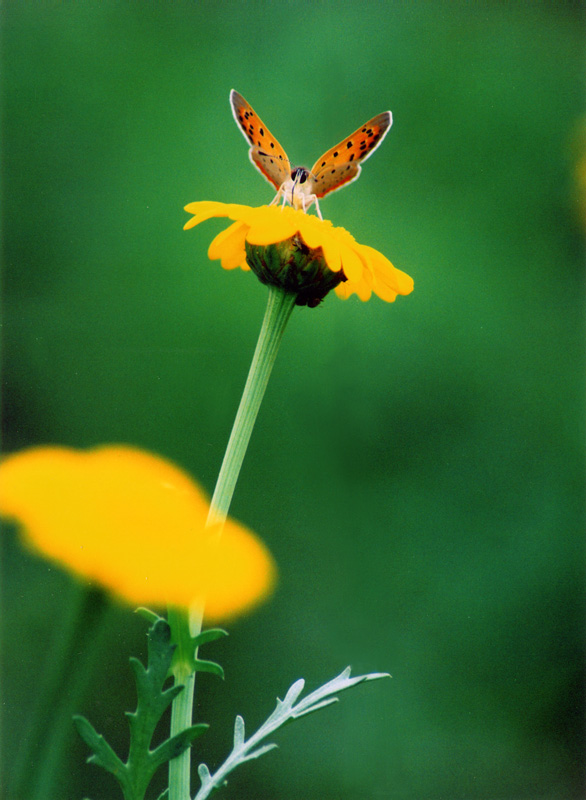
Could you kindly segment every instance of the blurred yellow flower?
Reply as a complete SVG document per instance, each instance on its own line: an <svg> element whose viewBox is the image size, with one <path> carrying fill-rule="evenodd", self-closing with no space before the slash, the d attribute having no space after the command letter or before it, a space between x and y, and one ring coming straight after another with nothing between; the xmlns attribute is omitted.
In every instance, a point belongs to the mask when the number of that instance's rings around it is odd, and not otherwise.
<svg viewBox="0 0 586 800"><path fill-rule="evenodd" d="M275 576L274 563L266 548L253 533L231 519L226 520L220 537L217 528L205 528L209 503L201 489L182 471L163 458L126 446L105 446L93 450L81 451L58 447L39 447L9 456L0 465L0 515L15 519L22 527L25 540L33 549L85 579L100 584L127 602L155 606L171 605L185 607L205 602L205 617L218 620L244 611L262 600L271 589Z"/></svg>
<svg viewBox="0 0 586 800"><path fill-rule="evenodd" d="M283 264L291 260L289 251L284 259L282 254L278 265L269 264L268 270L273 269L274 280L268 279L266 265L258 269L251 261L251 247L262 248L284 242L294 242L297 250L304 250L312 272L311 281L315 273L316 258L326 265L330 280L325 291L318 292L317 299L310 297L308 305L315 305L333 287L340 298L346 298L355 292L363 302L368 300L373 292L385 301L393 302L398 294L407 295L413 290L413 279L394 267L388 259L373 248L357 243L350 233L343 228L333 226L331 222L289 207L265 206L254 208L248 206L207 201L189 203L184 209L193 216L184 226L185 231L212 217L227 217L235 222L214 238L208 250L209 259L220 259L223 268L248 270L252 267L263 282L278 285L290 291L298 291L290 270L283 278ZM269 256L268 262L275 262Z"/></svg>

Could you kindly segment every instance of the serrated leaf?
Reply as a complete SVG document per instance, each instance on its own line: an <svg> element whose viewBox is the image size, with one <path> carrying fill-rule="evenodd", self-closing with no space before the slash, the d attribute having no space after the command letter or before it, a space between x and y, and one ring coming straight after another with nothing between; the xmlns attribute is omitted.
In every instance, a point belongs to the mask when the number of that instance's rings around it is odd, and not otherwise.
<svg viewBox="0 0 586 800"><path fill-rule="evenodd" d="M172 701L184 688L181 684L164 688L175 647L171 640L169 623L158 617L148 632L148 660L146 669L138 659L131 658L130 663L135 676L137 691L137 704L135 712L126 712L130 730L130 744L128 760L124 764L101 735L97 734L89 722L81 717L76 719L77 730L93 752L90 759L114 774L120 784L126 800L142 800L155 771L164 763L184 752L191 744L193 740L207 729L207 725L194 725L162 743L154 751L149 750L153 736L162 715Z"/></svg>
<svg viewBox="0 0 586 800"><path fill-rule="evenodd" d="M305 685L303 679L296 680L289 689L283 701L277 698L275 708L260 728L246 741L244 737L244 720L240 717L236 718L234 730L234 746L229 756L212 776L204 764L198 770L202 784L194 800L204 800L225 782L225 777L240 764L258 758L278 746L273 743L257 747L260 742L283 725L339 701L336 694L359 683L383 677L387 677L387 673L373 673L352 678L349 666L342 673L295 704Z"/></svg>

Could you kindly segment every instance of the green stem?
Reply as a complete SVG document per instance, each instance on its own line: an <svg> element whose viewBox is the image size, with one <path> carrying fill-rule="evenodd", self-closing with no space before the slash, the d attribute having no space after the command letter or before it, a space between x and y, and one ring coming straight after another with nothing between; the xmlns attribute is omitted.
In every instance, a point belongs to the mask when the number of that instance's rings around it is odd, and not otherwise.
<svg viewBox="0 0 586 800"><path fill-rule="evenodd" d="M173 701L171 715L170 733L171 737L181 732L192 724L192 714L196 672L191 671L191 656L197 657L197 649L192 653L191 637L195 637L201 631L202 615L190 621L188 613L183 609L168 607L168 621L171 627L173 639L178 649L176 665L173 669L174 683L183 684L184 688ZM190 782L191 749L189 748L180 755L169 762L169 800L189 800L191 789Z"/></svg>
<svg viewBox="0 0 586 800"><path fill-rule="evenodd" d="M207 525L223 523L226 519L237 480L255 422L278 351L285 328L294 306L297 295L288 293L277 287L269 286L269 296L261 330L247 380L235 420L211 503Z"/></svg>
<svg viewBox="0 0 586 800"><path fill-rule="evenodd" d="M18 800L25 797L29 800L49 800L58 795L57 784L60 773L64 768L74 731L72 720L73 713L78 709L90 681L97 657L103 646L102 640L107 628L106 619L108 606L102 591L86 588L76 583L71 586L70 595L65 601L66 615L56 630L54 644L45 675L45 680L30 728L32 734L23 740L9 796Z"/></svg>
<svg viewBox="0 0 586 800"><path fill-rule="evenodd" d="M226 518L249 441L277 354L284 331L295 304L297 295L286 292L276 287L268 286L268 301L258 341L211 502L207 525L222 525ZM186 687L173 701L171 717L171 736L191 726L195 680L195 673L186 674L179 668L174 675L176 683L182 683ZM169 767L169 800L190 800L190 775L191 749L172 760ZM196 636L201 629L202 609L198 618L193 615L190 620L184 612L169 608L169 622L174 632L174 639L180 648L187 635Z"/></svg>

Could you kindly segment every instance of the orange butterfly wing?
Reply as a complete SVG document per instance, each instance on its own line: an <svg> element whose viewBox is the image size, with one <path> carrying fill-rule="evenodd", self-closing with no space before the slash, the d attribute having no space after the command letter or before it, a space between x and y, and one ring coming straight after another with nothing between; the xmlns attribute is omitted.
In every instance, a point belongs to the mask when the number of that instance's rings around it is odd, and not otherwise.
<svg viewBox="0 0 586 800"><path fill-rule="evenodd" d="M246 100L233 89L229 95L234 117L243 134L250 145L249 156L253 164L278 191L285 180L290 178L291 169L289 160L285 152L279 143L260 119Z"/></svg>
<svg viewBox="0 0 586 800"><path fill-rule="evenodd" d="M319 198L357 179L361 171L361 162L365 161L381 144L392 124L392 115L389 110L374 117L337 145L329 150L320 158L316 162L312 168L312 187L315 195Z"/></svg>

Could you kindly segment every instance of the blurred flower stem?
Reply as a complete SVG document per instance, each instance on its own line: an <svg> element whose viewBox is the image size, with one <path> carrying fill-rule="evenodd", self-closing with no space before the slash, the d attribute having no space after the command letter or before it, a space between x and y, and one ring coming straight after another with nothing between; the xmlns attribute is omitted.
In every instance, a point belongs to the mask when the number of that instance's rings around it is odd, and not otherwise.
<svg viewBox="0 0 586 800"><path fill-rule="evenodd" d="M221 525L225 522L246 451L284 332L298 295L269 284L267 304L261 329L250 369L212 498L206 526ZM171 719L171 736L191 726L192 718L195 676L195 671L188 675L175 672L175 681L183 684L185 688L173 701ZM190 776L191 750L189 749L169 763L169 800L190 800ZM184 639L179 630L188 628L191 637L196 637L201 630L203 609L193 610L190 617L176 609L169 609L169 621L174 631L174 638Z"/></svg>
<svg viewBox="0 0 586 800"><path fill-rule="evenodd" d="M73 734L72 715L79 707L91 679L98 655L102 650L107 618L108 603L103 590L89 589L73 581L63 604L64 617L56 623L52 650L47 661L47 667L29 728L30 733L22 742L13 773L9 795L16 800L48 800L59 795L57 783L60 771L65 763Z"/></svg>

